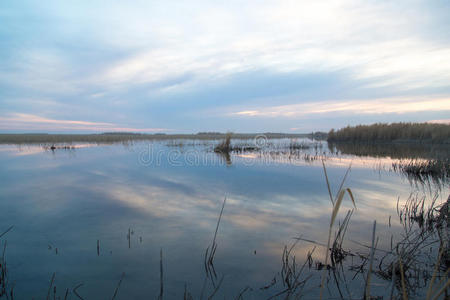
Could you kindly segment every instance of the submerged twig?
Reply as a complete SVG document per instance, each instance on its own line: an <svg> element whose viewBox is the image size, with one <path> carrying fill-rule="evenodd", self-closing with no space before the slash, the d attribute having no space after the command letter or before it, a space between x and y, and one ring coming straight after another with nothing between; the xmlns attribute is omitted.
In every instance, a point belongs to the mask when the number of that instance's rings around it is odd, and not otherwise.
<svg viewBox="0 0 450 300"><path fill-rule="evenodd" d="M80 284L76 286L73 290L73 292L79 299L84 300L78 293L77 290L79 288L84 284L82 283L80 283Z"/></svg>
<svg viewBox="0 0 450 300"><path fill-rule="evenodd" d="M0 234L0 238L10 231L11 230L12 230L14 226L10 226L7 230Z"/></svg>
<svg viewBox="0 0 450 300"><path fill-rule="evenodd" d="M117 294L122 281L125 275L125 273L123 272L119 281L116 287L113 295L112 300L114 300Z"/></svg>
<svg viewBox="0 0 450 300"><path fill-rule="evenodd" d="M52 288L55 277L55 272L54 272L51 279L50 284L47 295L47 298L45 299L49 300L50 298L51 288Z"/></svg>
<svg viewBox="0 0 450 300"><path fill-rule="evenodd" d="M158 297L159 300L162 300L163 298L164 287L163 284L163 252L161 247L160 252L160 293Z"/></svg>

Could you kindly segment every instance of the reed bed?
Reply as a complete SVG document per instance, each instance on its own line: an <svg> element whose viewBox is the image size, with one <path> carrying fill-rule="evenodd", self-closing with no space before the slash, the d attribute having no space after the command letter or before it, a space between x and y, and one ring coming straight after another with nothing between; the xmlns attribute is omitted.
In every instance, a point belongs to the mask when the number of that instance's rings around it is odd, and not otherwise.
<svg viewBox="0 0 450 300"><path fill-rule="evenodd" d="M305 150L313 148L317 151L323 148L323 144L319 142L310 140L312 142L307 142L306 140L300 141L296 138L291 137L288 142L274 143L269 142L266 138L262 144L258 144L258 142L253 139L243 142L233 142L232 144L232 139L235 139L235 135L229 132L225 137L219 144L214 147L214 152L229 153L247 153L260 152L258 153L267 152L290 153L299 153Z"/></svg>
<svg viewBox="0 0 450 300"><path fill-rule="evenodd" d="M328 141L333 142L354 142L371 143L400 142L425 143L450 144L450 125L446 124L418 123L377 123L370 125L360 125L352 127L350 126L337 130L331 130L328 134Z"/></svg>
<svg viewBox="0 0 450 300"><path fill-rule="evenodd" d="M399 161L401 162L393 163L393 166L394 171L399 171L405 174L408 178L418 180L416 181L425 182L430 178L435 181L447 181L450 177L450 158L446 158L442 159L420 160Z"/></svg>

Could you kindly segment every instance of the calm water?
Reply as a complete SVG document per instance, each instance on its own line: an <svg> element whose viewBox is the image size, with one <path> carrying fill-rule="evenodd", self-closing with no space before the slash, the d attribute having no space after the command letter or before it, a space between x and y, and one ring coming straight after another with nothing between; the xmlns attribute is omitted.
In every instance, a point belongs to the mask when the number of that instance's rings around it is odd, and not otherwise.
<svg viewBox="0 0 450 300"><path fill-rule="evenodd" d="M1 239L2 248L7 240L6 257L10 282L14 283L15 299L45 299L54 272L57 296L63 298L67 287L70 291L70 299L76 299L72 289L82 283L77 292L85 299L110 299L123 272L125 274L115 299L155 299L160 292L160 249L163 254L164 297L168 299L182 299L185 286L196 299L200 297L205 276L204 257L207 246L211 245L220 210L225 197L226 202L216 241L218 245L214 261L219 280L224 276L217 298L235 298L247 285L253 290L245 292L245 299L266 298L281 290L281 285L264 291L259 288L269 284L281 269L281 258L284 245L292 245L296 236L326 244L331 207L320 155L327 154L326 164L331 186L335 194L350 163L352 167L344 186L351 188L356 200L357 209L352 216L344 244L347 248L367 254L369 250L354 241L370 245L373 221L377 219L378 248L389 249L392 233L397 241L402 231L397 215L397 200L402 204L412 192L431 198L438 189L433 185L414 185L404 176L391 170L392 158L330 154L326 146L304 150L300 156L252 153L234 154L229 159L215 154L208 142L184 141L181 147L174 141L128 145L82 146L73 150L45 151L38 146L0 145L0 233L11 226L15 227ZM306 298L317 298L321 273L312 268L303 274L313 276L305 287ZM314 244L302 241L293 248L298 261L302 263ZM353 294L362 295L364 287L361 274L348 284ZM382 293L390 284L374 278L373 294ZM444 202L449 195L448 184L443 184L437 202ZM324 247L317 246L313 256L313 261L323 261ZM339 215L341 221L352 204L346 197ZM209 296L213 289L208 281L204 295Z"/></svg>

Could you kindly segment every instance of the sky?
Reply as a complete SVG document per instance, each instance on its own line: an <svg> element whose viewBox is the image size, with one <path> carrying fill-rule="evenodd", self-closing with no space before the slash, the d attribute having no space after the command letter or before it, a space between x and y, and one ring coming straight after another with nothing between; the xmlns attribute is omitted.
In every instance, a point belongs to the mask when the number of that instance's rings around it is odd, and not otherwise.
<svg viewBox="0 0 450 300"><path fill-rule="evenodd" d="M64 132L69 133L123 131L154 133L193 133L201 131L264 132L301 133L375 122L450 122L450 2L445 0L371 1L344 0L316 1L193 1L80 1L24 1L2 0L0 4L0 132Z"/></svg>

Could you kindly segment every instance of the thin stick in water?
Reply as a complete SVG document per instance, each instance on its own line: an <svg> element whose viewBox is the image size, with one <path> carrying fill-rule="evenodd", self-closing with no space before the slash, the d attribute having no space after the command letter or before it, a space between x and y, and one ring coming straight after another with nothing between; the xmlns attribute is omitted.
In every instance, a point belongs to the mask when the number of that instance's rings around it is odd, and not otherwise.
<svg viewBox="0 0 450 300"><path fill-rule="evenodd" d="M375 219L373 226L372 243L370 255L369 269L368 271L366 283L366 292L365 296L366 300L370 300L371 299L370 294L370 283L372 270L373 264L374 255L375 251L375 241L376 225L376 221Z"/></svg>
<svg viewBox="0 0 450 300"><path fill-rule="evenodd" d="M130 250L131 247L131 231L129 227L128 232L128 237L127 235L128 239L128 244Z"/></svg>
<svg viewBox="0 0 450 300"><path fill-rule="evenodd" d="M81 284L77 285L73 290L73 292L79 299L84 300L77 292L77 289L81 287L83 284L82 282Z"/></svg>
<svg viewBox="0 0 450 300"><path fill-rule="evenodd" d="M50 285L48 291L47 298L45 299L49 300L50 298L51 288L52 288L55 277L55 272L54 272L51 279Z"/></svg>
<svg viewBox="0 0 450 300"><path fill-rule="evenodd" d="M0 233L0 238L10 231L11 230L12 230L14 226L10 226L12 227L9 227L6 231L1 234Z"/></svg>
<svg viewBox="0 0 450 300"><path fill-rule="evenodd" d="M122 281L125 275L125 273L123 272L119 281L117 285L113 295L112 300L114 300L116 296Z"/></svg>
<svg viewBox="0 0 450 300"><path fill-rule="evenodd" d="M162 247L160 250L160 293L158 299L161 300L163 299L163 290L164 292L163 283L163 256Z"/></svg>

